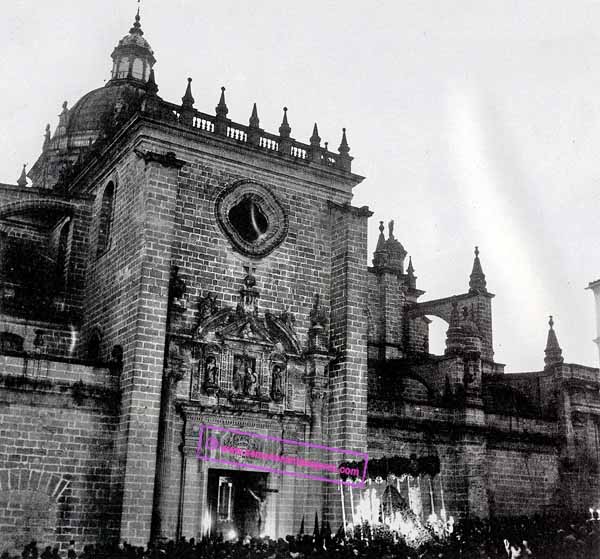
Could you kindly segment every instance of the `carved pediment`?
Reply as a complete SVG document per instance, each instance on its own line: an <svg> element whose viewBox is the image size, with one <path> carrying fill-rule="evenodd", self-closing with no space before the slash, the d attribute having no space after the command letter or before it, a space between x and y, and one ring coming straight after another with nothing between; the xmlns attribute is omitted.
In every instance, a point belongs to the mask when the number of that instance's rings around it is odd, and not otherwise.
<svg viewBox="0 0 600 559"><path fill-rule="evenodd" d="M274 346L275 342L270 336L268 331L264 324L259 320L251 316L245 316L225 326L216 332L216 335L224 341L231 340L235 341L252 343L261 345Z"/></svg>
<svg viewBox="0 0 600 559"><path fill-rule="evenodd" d="M302 351L301 345L292 327L275 315L268 313L262 318L251 315L240 314L235 310L230 308L219 311L200 324L196 331L196 338L202 341L219 342L233 341L251 343L267 346L274 349L277 345L285 353L293 355L300 355Z"/></svg>

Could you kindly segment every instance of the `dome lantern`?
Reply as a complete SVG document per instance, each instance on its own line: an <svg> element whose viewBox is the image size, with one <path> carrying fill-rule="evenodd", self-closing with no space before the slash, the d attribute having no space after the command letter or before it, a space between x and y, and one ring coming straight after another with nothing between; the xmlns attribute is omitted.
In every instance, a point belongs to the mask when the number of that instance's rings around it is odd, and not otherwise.
<svg viewBox="0 0 600 559"><path fill-rule="evenodd" d="M126 36L121 39L111 55L113 62L110 84L124 80L132 80L136 81L147 82L151 71L156 61L151 47L147 40L143 37L144 32L141 28L140 19L140 12L138 8L134 23Z"/></svg>

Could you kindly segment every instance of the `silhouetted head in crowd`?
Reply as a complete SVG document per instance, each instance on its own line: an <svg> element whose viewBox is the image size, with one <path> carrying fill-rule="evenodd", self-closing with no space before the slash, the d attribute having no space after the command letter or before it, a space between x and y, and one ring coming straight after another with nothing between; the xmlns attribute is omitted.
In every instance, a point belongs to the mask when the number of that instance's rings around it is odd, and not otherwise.
<svg viewBox="0 0 600 559"><path fill-rule="evenodd" d="M533 558L533 554L529 546L528 541L523 534L515 533L507 535L503 541L508 559L522 559Z"/></svg>

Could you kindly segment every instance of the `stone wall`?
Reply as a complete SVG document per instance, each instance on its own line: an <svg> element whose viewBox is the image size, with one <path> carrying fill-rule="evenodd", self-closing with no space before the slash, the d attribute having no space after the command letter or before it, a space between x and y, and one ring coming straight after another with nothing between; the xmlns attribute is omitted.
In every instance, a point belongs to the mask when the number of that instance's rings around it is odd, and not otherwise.
<svg viewBox="0 0 600 559"><path fill-rule="evenodd" d="M179 328L192 329L198 318L198 301L209 292L214 293L219 307L236 307L247 266L255 267L259 313L294 314L294 327L302 346L306 346L309 318L316 294L327 313L332 307L332 238L339 233L346 243L339 254L346 279L356 294L347 305L344 285L336 293L336 343L356 378L366 343L364 312L365 302L361 298L366 267L366 216L346 207L355 177L325 168L317 171L284 159L275 163L273 157L237 148L235 142L226 139L227 149L218 142L199 143L196 135L150 128L143 130L154 139L129 139L137 150L116 158L86 180L95 200L88 255L89 278L83 343L95 330L102 333L101 355L105 356L116 343L124 348L121 413L113 475L113 495L116 502L122 501L121 536L140 545L148 539L153 500L161 388L163 380L167 294L171 267L176 265L186 286L185 309ZM256 181L271 191L286 211L289 228L286 239L271 253L253 261L236 251L220 228L215 209L218 194L241 178ZM93 246L98 233L98 216L103 193L110 180L116 185L109 249L99 256ZM166 463L161 459L161 479L177 479L176 469L194 469L188 457L172 452L178 440L175 420L164 431L172 456ZM176 164L141 156L145 153L163 153L165 141L180 143L174 147ZM345 223L339 231L330 225L332 201L342 207ZM355 421L339 433L353 438L350 447L365 439ZM171 495L165 519L170 537L179 527L174 513ZM181 396L189 394L189 375L177 386ZM314 442L327 443L324 432ZM344 399L351 397L346 385ZM339 369L345 375L346 365Z"/></svg>
<svg viewBox="0 0 600 559"><path fill-rule="evenodd" d="M490 515L529 515L556 512L561 506L561 484L557 449L550 446L512 444L514 445L489 445L486 453L487 485Z"/></svg>
<svg viewBox="0 0 600 559"><path fill-rule="evenodd" d="M115 380L105 371L71 363L43 361L28 367L22 358L0 356L0 551L20 552L24 544L34 539L41 545L61 544L64 550L71 538L77 540L78 544L91 543L118 535L115 513L110 497L110 475L113 458L113 442L117 424Z"/></svg>
<svg viewBox="0 0 600 559"><path fill-rule="evenodd" d="M481 423L482 415L476 410L464 410L437 408L418 403L406 403L393 414L372 411L369 415L368 450L370 458L398 455L408 457L413 453L419 456L435 454L440 458L441 470L437 484L443 486L446 509L455 516L473 516L533 514L537 512L552 512L565 505L564 496L569 493L569 479L563 475L559 458L558 422L502 416L489 416ZM423 490L422 498L425 517L431 512L429 491ZM434 492L435 503L442 496L438 494ZM580 510L581 506L575 506L572 510Z"/></svg>

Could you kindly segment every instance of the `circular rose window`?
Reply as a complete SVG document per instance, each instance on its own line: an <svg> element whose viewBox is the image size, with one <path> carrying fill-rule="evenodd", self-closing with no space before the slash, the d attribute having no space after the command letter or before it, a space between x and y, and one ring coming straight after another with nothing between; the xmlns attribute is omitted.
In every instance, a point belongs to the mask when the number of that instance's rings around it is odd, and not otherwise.
<svg viewBox="0 0 600 559"><path fill-rule="evenodd" d="M288 220L282 206L269 190L262 184L248 180L241 180L231 185L218 195L216 206L216 214L219 224L234 246L240 252L251 257L262 257L274 250L285 238L288 228Z"/></svg>

